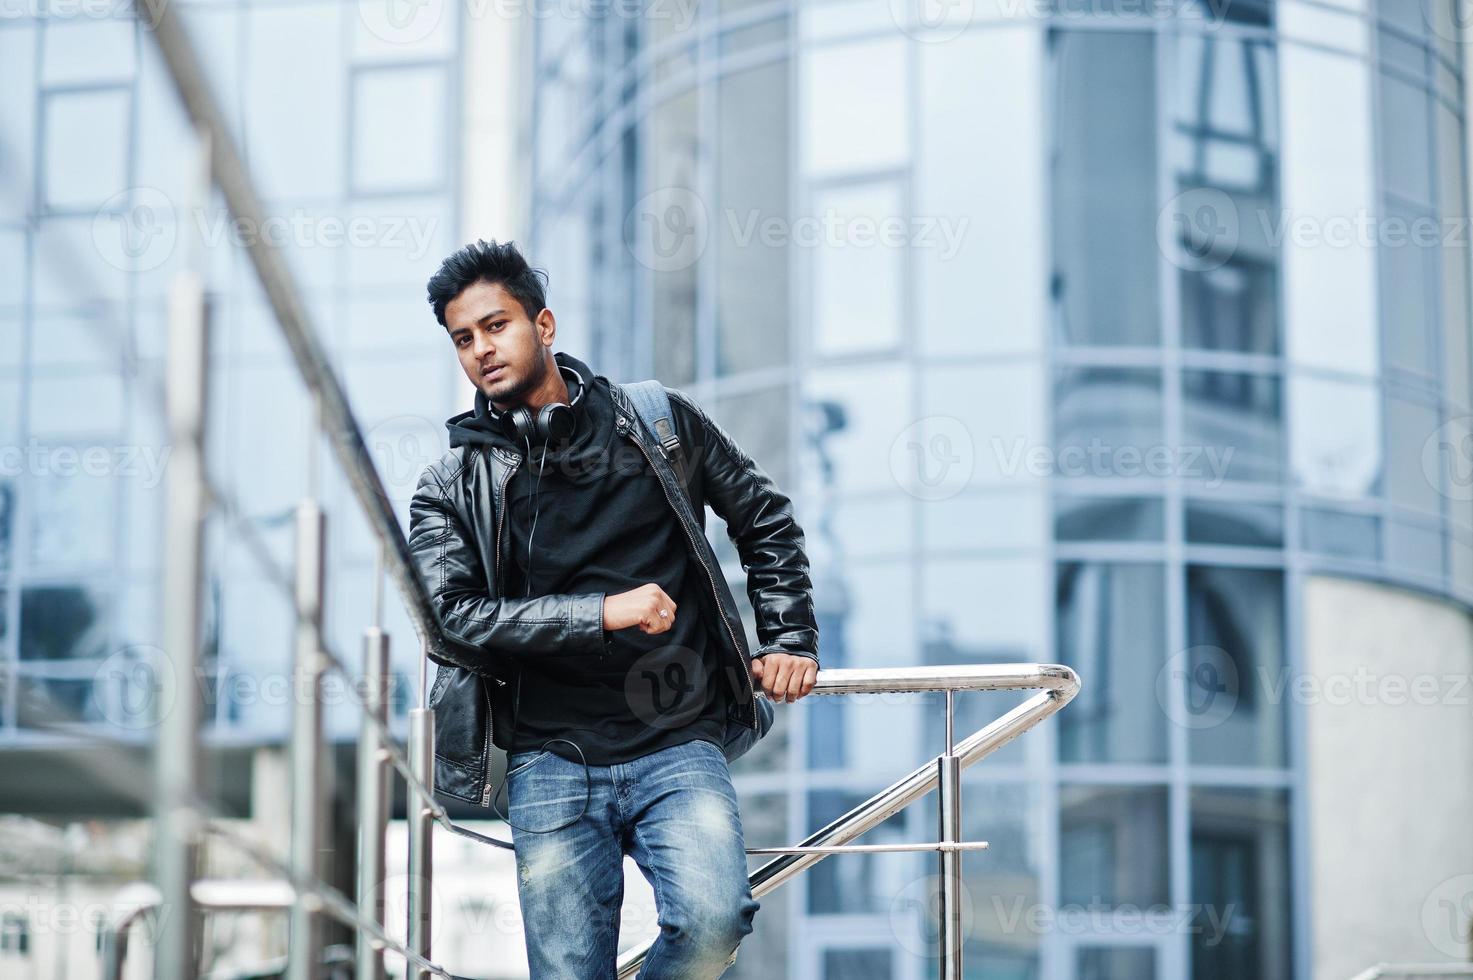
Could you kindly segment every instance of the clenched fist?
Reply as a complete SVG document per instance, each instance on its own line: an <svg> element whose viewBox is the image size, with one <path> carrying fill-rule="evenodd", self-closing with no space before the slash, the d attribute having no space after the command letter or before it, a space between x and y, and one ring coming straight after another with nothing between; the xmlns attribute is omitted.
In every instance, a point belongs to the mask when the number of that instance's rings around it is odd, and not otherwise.
<svg viewBox="0 0 1473 980"><path fill-rule="evenodd" d="M629 591L604 597L603 624L605 629L612 631L638 625L645 634L658 634L668 631L674 623L677 605L657 584L649 583Z"/></svg>

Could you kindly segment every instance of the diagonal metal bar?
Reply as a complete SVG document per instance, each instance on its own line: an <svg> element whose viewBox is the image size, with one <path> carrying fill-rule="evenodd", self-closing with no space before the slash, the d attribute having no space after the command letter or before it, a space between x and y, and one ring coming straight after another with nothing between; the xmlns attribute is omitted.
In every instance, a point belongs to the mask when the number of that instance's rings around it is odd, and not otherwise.
<svg viewBox="0 0 1473 980"><path fill-rule="evenodd" d="M953 750L962 769L974 765L1060 710L1077 694L1081 682L1073 670L1062 665L1004 664L890 669L821 669L813 694L1042 689L1038 693L958 743ZM938 770L934 758L803 840L799 847L817 849L778 857L752 872L750 884L754 897L763 896L835 852L835 846L847 844L938 787ZM619 960L618 977L632 977L640 969L654 940L627 951Z"/></svg>

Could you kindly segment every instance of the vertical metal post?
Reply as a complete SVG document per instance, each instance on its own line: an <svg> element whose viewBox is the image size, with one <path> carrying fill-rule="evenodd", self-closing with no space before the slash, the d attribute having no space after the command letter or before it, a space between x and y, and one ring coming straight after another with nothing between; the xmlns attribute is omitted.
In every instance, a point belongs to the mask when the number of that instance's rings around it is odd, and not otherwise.
<svg viewBox="0 0 1473 980"><path fill-rule="evenodd" d="M962 882L962 852L958 850L941 850L938 860L940 875L938 914L941 980L962 980L963 945L961 896ZM938 772L939 842L957 844L961 839L960 757L954 754L953 724L954 690L946 690L946 735L945 752L937 760Z"/></svg>
<svg viewBox="0 0 1473 980"><path fill-rule="evenodd" d="M169 310L166 400L171 457L167 471L163 589L165 662L159 665L160 717L157 747L154 873L162 901L155 961L158 976L194 980L198 966L195 954L197 917L190 894L198 847L200 815L195 810L199 779L199 724L201 709L196 674L199 653L203 526L207 504L205 447L208 361L208 318L198 256L191 257L172 285ZM210 157L208 137L199 134L196 181L207 194Z"/></svg>
<svg viewBox="0 0 1473 980"><path fill-rule="evenodd" d="M407 866L409 882L407 936L407 944L410 950L427 959L431 957L431 911L433 810L417 793L410 791L407 796L409 850ZM409 712L409 764L416 777L433 793L434 787L434 715L431 709L416 707ZM410 969L408 976L414 980L427 980L428 972L416 967Z"/></svg>
<svg viewBox="0 0 1473 980"><path fill-rule="evenodd" d="M364 699L357 758L357 789L359 817L357 903L360 914L382 928L385 921L384 868L388 806L388 764L381 741L380 731L372 721L387 722L388 637L377 625L366 630L364 650ZM360 980L385 980L383 953L365 930L357 931L356 977Z"/></svg>
<svg viewBox="0 0 1473 980"><path fill-rule="evenodd" d="M325 515L313 499L302 500L297 509L296 600L299 618L296 632L291 742L291 866L299 881L320 881L323 800L321 789L322 763L326 750L323 735L321 685L324 666L317 633L323 619ZM324 923L314 896L299 895L290 912L289 980L314 980L318 975L324 940Z"/></svg>

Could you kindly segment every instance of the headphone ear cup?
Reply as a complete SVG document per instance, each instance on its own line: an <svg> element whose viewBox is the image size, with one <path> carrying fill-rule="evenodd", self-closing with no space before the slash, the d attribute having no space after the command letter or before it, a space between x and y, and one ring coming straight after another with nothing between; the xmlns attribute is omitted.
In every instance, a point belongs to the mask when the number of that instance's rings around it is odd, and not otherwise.
<svg viewBox="0 0 1473 980"><path fill-rule="evenodd" d="M519 442L538 442L537 426L529 410L524 406L519 406L507 414L512 430L510 434L512 438Z"/></svg>
<svg viewBox="0 0 1473 980"><path fill-rule="evenodd" d="M560 443L571 437L577 424L572 408L564 403L552 403L542 407L538 416L538 426L547 442Z"/></svg>

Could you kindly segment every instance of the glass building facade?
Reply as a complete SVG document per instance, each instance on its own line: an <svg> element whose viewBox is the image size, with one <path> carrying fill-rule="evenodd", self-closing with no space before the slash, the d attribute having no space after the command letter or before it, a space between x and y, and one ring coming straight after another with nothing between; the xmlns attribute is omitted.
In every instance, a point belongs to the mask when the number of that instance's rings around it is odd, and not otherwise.
<svg viewBox="0 0 1473 980"><path fill-rule="evenodd" d="M108 736L147 741L157 722L164 484L169 453L162 394L169 286L193 249L203 246L211 327L209 471L235 518L216 510L208 542L203 686L211 737L223 744L280 744L290 715L292 507L315 491L329 514L327 616L334 648L355 671L372 599L374 547L325 445L312 446L313 411L243 248L257 235L283 247L325 348L330 350L398 509L404 513L418 473L444 446L443 420L456 410L458 368L423 299L424 282L458 237L462 51L455 11L407 27L366 1L172 3L191 35L271 220L258 228L231 221L218 194L202 207L188 197L197 156L188 122L153 41L128 4L73 4L48 17L16 4L0 15L0 441L5 455L0 476L0 747L45 747L58 737L55 726L95 726ZM395 643L396 705L407 708L418 651L407 617L392 596L384 614ZM356 712L341 686L327 716L334 732L356 731ZM6 772L19 781L38 775L20 754Z"/></svg>
<svg viewBox="0 0 1473 980"><path fill-rule="evenodd" d="M1466 134L1463 65L1453 0L961 3L935 9L904 4L739 0L683 5L652 0L636 17L542 18L531 31L529 236L568 342L618 381L653 376L693 392L796 500L812 558L825 667L1059 660L1081 672L1084 690L1060 716L966 774L966 834L993 847L967 859L968 977L1274 979L1311 975L1303 717L1284 687L1303 661L1301 597L1308 576L1330 574L1390 583L1466 607L1473 598ZM743 945L741 977L920 978L935 968L928 857L835 857L763 901L762 944ZM799 839L941 749L938 699L822 699L781 711L778 733L738 769L751 846ZM868 836L869 842L930 838L935 812L916 806ZM973 730L1010 705L1007 696L963 696L960 731ZM734 584L745 576L718 523L712 526Z"/></svg>

